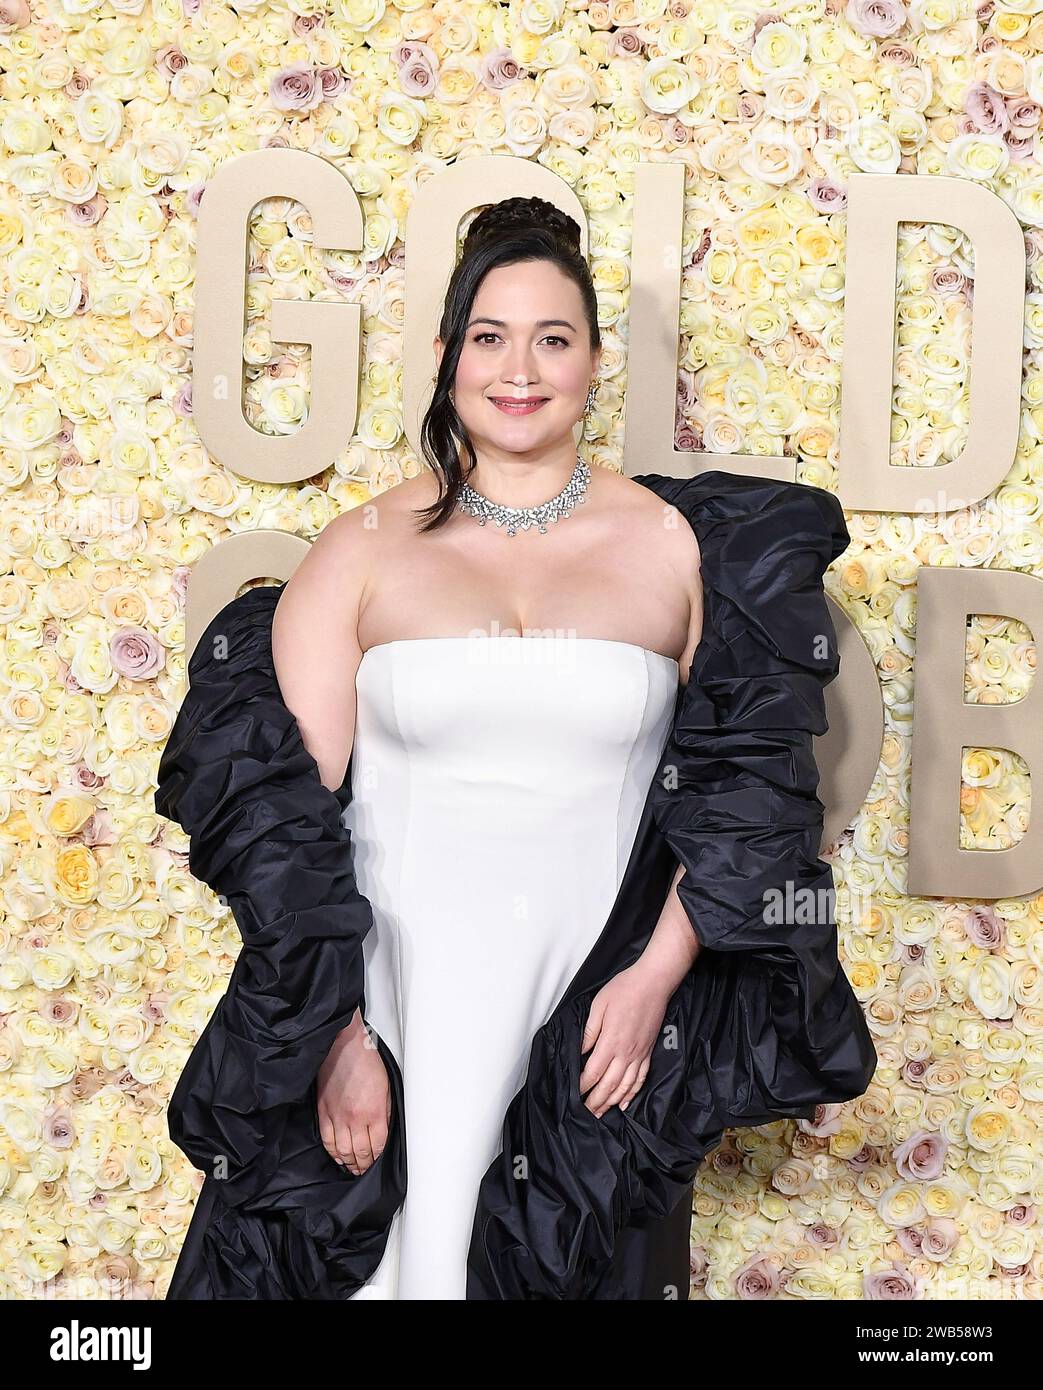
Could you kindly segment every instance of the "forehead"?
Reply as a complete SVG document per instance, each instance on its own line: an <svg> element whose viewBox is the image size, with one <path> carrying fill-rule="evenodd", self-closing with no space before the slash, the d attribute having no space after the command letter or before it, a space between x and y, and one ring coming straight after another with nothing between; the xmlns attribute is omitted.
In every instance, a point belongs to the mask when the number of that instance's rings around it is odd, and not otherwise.
<svg viewBox="0 0 1043 1390"><path fill-rule="evenodd" d="M543 260L496 267L485 276L475 295L472 305L472 315L487 314L508 322L530 322L539 318L567 317L582 310L581 297L575 281L551 262Z"/></svg>

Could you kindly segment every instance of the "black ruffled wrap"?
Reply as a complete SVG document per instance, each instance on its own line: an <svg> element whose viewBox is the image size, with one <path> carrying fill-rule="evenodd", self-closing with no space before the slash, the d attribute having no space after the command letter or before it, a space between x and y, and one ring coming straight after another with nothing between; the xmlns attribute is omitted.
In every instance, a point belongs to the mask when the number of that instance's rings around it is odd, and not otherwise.
<svg viewBox="0 0 1043 1390"><path fill-rule="evenodd" d="M815 1114L816 1106L863 1094L877 1061L867 1023L838 960L831 868L820 856L823 820L812 738L827 731L824 689L840 670L837 640L823 588L823 571L850 543L841 505L823 489L714 471L686 480L646 474L636 479L680 511L699 537L705 629L644 809L621 887L602 934L533 1042L525 1082L506 1110L502 1147L479 1188L467 1272L468 1300L636 1298L633 1262L647 1255L657 1231L686 1198L701 1160L728 1128ZM402 1078L393 1056L378 1038L392 1088L392 1125L383 1155L359 1178L332 1162L321 1145L316 1112L316 1073L335 1036L364 1000L361 945L373 916L352 875L350 835L340 819L351 785L328 791L278 690L269 639L280 586L250 590L224 607L204 634L189 665L190 689L161 760L156 806L191 836L190 869L229 901L244 942L229 987L193 1051L170 1102L170 1135L207 1177L168 1298L345 1299L375 1272L406 1186L406 1138L401 1125ZM654 930L678 860L685 867L678 894L704 949L670 1001L646 1081L628 1109L595 1118L579 1097L580 1041L593 996L610 977L636 960Z"/></svg>

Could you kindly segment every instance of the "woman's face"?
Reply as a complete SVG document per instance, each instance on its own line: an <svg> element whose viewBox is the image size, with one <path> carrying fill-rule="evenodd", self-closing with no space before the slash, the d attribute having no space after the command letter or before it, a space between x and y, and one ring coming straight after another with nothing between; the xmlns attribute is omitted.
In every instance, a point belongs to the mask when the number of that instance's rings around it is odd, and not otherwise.
<svg viewBox="0 0 1043 1390"><path fill-rule="evenodd" d="M476 445L511 454L538 453L567 437L571 448L573 428L583 413L600 354L592 353L580 290L573 280L549 261L541 260L498 267L485 276L472 305L453 388L456 410ZM531 408L511 410L509 401L538 401ZM436 338L435 352L440 363L443 344Z"/></svg>

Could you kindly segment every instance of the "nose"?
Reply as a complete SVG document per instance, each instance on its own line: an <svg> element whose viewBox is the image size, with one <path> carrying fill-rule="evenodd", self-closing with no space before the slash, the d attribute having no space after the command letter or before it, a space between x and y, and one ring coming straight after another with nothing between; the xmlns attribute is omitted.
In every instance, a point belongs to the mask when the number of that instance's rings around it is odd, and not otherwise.
<svg viewBox="0 0 1043 1390"><path fill-rule="evenodd" d="M505 380L509 380L515 386L524 387L537 378L539 374L533 368L533 362L530 348L518 345L510 354L508 359L505 363Z"/></svg>

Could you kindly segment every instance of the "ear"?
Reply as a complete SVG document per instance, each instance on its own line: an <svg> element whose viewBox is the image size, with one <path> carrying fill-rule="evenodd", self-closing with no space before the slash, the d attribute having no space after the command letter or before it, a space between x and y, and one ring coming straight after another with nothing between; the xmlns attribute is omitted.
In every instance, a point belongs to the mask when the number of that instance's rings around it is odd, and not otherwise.
<svg viewBox="0 0 1043 1390"><path fill-rule="evenodd" d="M444 345L437 335L433 341L433 350L435 355L436 365L436 372L440 367L444 351Z"/></svg>

